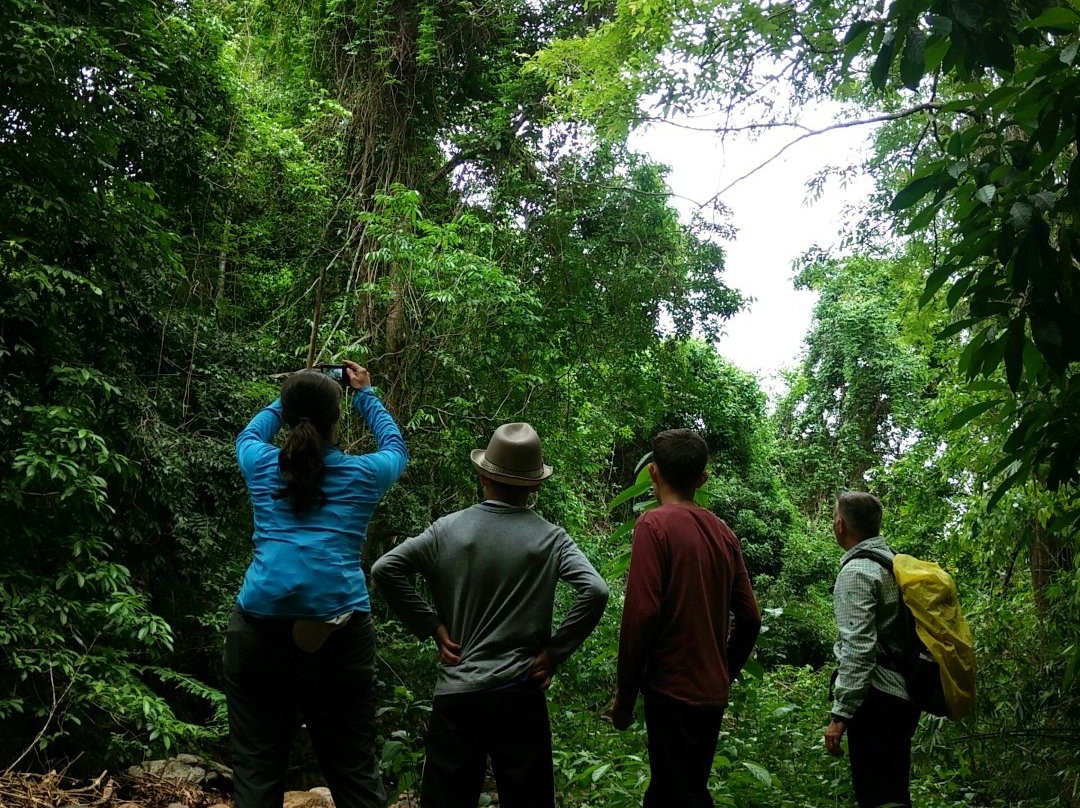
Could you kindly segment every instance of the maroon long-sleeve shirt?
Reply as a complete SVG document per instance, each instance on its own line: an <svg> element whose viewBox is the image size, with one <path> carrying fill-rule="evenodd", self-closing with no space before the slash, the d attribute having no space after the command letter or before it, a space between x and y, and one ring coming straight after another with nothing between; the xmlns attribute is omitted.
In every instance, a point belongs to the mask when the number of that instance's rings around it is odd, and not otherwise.
<svg viewBox="0 0 1080 808"><path fill-rule="evenodd" d="M762 623L737 537L724 522L706 509L691 505L667 504L646 513L636 523L621 626L618 665L618 698L631 706L642 688L694 706L723 707L728 703L730 681L747 662Z"/></svg>

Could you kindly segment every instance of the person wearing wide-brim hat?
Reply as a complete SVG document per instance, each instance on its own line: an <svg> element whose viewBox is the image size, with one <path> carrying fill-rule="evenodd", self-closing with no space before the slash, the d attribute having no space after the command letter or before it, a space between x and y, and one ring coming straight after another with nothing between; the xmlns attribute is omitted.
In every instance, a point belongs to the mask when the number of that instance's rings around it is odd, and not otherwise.
<svg viewBox="0 0 1080 808"><path fill-rule="evenodd" d="M608 597L607 585L564 530L527 507L529 495L553 475L553 468L544 462L540 438L528 423L508 423L496 429L485 449L472 450L470 458L483 486L484 500L438 520L419 535L399 544L376 562L371 575L396 615L419 637L435 639L440 665L429 729L421 795L423 808L476 806L490 755L503 808L551 808L555 800L550 731L545 692L558 665L576 650L600 620ZM577 592L574 604L564 621L552 632L555 587L563 579ZM421 597L412 580L417 573L427 580L432 602Z"/></svg>

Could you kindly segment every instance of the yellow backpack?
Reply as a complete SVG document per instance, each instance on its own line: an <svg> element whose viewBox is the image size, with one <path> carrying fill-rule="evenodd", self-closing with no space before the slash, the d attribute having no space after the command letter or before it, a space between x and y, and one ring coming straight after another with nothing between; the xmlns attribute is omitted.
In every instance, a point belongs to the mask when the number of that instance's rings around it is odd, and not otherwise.
<svg viewBox="0 0 1080 808"><path fill-rule="evenodd" d="M913 702L926 712L958 720L970 711L975 701L976 672L973 636L960 608L954 581L938 564L921 560L905 554L896 554L890 563L887 558L870 549L853 554L848 560L866 558L876 561L893 575L902 596L901 622L903 634L903 647L899 655L879 652L879 664L902 673Z"/></svg>

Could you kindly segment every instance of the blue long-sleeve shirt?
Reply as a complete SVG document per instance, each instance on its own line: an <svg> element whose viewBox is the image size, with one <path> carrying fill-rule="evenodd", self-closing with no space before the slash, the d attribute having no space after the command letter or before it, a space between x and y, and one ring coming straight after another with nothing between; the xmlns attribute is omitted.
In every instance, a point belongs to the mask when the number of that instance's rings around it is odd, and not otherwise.
<svg viewBox="0 0 1080 808"><path fill-rule="evenodd" d="M370 602L366 580L360 565L361 553L367 538L367 526L379 501L401 474L408 460L407 450L398 425L370 387L353 394L352 403L374 434L378 451L360 455L348 455L333 447L325 449L325 475L321 483L326 500L297 515L287 498L275 499L273 495L284 487L278 466L280 449L269 443L283 423L280 399L258 413L236 439L238 463L247 485L253 508L255 556L247 570L237 601L241 610L254 616L287 619L331 619L353 611L370 612Z"/></svg>

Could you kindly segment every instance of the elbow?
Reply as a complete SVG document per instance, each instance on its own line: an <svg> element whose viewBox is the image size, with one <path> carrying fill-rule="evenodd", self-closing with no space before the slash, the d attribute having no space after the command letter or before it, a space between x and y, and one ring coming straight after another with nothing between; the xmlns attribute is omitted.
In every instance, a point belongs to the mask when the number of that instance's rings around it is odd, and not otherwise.
<svg viewBox="0 0 1080 808"><path fill-rule="evenodd" d="M597 577L590 585L587 593L590 599L597 603L598 610L605 608L609 598L609 589L605 581L601 578Z"/></svg>
<svg viewBox="0 0 1080 808"><path fill-rule="evenodd" d="M371 578L380 589L385 589L384 585L389 575L389 564L386 554L374 562L371 568Z"/></svg>
<svg viewBox="0 0 1080 808"><path fill-rule="evenodd" d="M748 622L747 629L750 634L755 638L760 634L763 623L760 613L756 613Z"/></svg>

